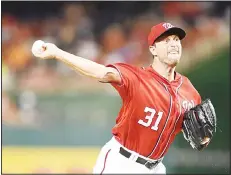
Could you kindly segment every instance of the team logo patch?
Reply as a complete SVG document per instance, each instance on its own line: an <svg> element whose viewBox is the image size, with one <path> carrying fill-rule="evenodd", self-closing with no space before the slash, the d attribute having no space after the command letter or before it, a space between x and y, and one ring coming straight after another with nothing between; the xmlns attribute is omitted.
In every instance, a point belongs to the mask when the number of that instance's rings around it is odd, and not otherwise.
<svg viewBox="0 0 231 175"><path fill-rule="evenodd" d="M172 24L168 23L164 23L162 26L166 29L168 29L174 27Z"/></svg>
<svg viewBox="0 0 231 175"><path fill-rule="evenodd" d="M183 100L182 103L182 109L183 107L184 111L188 111L195 106L195 104L193 100L187 101L189 100Z"/></svg>

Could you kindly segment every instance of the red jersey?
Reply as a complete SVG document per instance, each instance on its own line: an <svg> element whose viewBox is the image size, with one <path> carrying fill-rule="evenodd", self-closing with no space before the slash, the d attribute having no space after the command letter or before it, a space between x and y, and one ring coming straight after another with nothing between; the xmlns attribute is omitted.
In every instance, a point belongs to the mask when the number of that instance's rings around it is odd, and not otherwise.
<svg viewBox="0 0 231 175"><path fill-rule="evenodd" d="M175 137L181 130L184 112L196 105L201 103L201 97L189 80L189 79L176 72L174 81L170 82L159 74L150 66L146 68L141 68L122 63L115 63L117 64L107 66L116 68L120 74L122 82L121 84L111 83L114 88L118 91L122 99L122 106L116 120L116 125L113 127L112 132L115 137L123 146L144 156L153 159L158 159L164 156Z"/></svg>

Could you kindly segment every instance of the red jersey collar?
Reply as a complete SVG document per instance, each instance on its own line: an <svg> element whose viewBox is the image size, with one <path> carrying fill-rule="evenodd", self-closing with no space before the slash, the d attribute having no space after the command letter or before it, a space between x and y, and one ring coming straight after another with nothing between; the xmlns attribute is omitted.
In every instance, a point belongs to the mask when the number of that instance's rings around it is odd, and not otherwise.
<svg viewBox="0 0 231 175"><path fill-rule="evenodd" d="M181 81L182 75L175 71L174 70L175 77L173 81L171 81L171 82L162 76L152 68L151 64L150 66L146 67L146 70L154 74L155 78L156 78L160 81L167 85L172 85L176 86L180 85Z"/></svg>

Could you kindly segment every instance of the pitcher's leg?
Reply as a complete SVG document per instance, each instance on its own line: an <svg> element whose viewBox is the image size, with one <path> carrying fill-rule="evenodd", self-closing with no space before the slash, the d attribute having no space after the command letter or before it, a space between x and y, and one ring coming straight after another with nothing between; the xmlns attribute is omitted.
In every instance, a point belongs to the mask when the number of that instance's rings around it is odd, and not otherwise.
<svg viewBox="0 0 231 175"><path fill-rule="evenodd" d="M105 145L101 150L98 156L95 164L93 168L93 174L100 174L104 171L106 163L107 163L107 159L109 154L111 150L111 149L106 146L108 145Z"/></svg>

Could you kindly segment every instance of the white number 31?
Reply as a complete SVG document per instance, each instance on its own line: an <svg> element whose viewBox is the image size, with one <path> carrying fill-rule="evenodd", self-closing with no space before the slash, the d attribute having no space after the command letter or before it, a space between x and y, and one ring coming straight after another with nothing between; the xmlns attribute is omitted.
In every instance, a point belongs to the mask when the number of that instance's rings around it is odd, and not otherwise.
<svg viewBox="0 0 231 175"><path fill-rule="evenodd" d="M146 127L149 127L151 124L155 114L156 114L156 113L155 109L154 109L147 107L144 109L144 112L150 112L150 115L146 115L145 119L147 120L146 122L140 119L138 122L140 124ZM151 129L156 131L158 130L158 126L162 117L163 113L164 112L158 112L158 116L154 124L151 128Z"/></svg>

